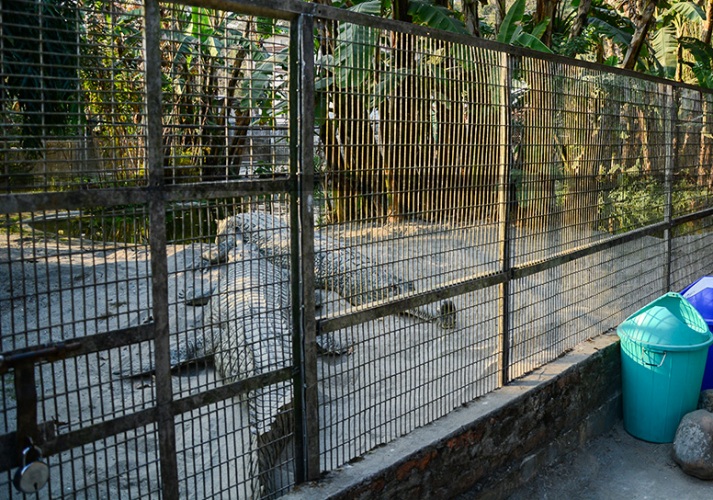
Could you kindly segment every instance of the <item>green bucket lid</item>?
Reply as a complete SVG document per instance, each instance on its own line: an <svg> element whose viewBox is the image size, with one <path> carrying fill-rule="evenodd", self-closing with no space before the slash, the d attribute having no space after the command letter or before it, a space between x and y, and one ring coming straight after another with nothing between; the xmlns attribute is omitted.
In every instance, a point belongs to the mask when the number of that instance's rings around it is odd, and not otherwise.
<svg viewBox="0 0 713 500"><path fill-rule="evenodd" d="M639 343L672 351L679 350L693 350L705 347L713 342L713 337L705 321L698 311L681 295L674 292L670 292L653 301L627 318L617 329L618 336Z"/></svg>

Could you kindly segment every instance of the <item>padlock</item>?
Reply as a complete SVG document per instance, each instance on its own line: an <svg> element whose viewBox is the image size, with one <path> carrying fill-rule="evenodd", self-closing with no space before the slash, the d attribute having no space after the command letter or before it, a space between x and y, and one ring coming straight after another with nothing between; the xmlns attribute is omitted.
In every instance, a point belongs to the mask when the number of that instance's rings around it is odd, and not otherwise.
<svg viewBox="0 0 713 500"><path fill-rule="evenodd" d="M37 446L31 445L22 450L22 464L21 468L17 470L14 479L14 484L17 489L24 493L33 493L39 491L48 482L49 476L49 467L42 459L42 452Z"/></svg>

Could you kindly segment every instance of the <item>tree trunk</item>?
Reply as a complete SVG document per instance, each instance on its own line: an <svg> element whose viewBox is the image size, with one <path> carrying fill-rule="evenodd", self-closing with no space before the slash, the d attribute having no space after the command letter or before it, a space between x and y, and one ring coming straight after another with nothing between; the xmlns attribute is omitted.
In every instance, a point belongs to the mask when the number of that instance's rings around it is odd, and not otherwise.
<svg viewBox="0 0 713 500"><path fill-rule="evenodd" d="M600 194L605 196L612 187L610 170L614 162L615 148L620 133L621 107L613 95L610 87L604 85L588 96L565 88L563 92L561 109L565 110L564 118L568 126L562 131L567 133L557 140L563 165L564 194L563 201L564 216L563 224L568 227L575 226L595 230L600 228L601 219L608 223L608 204L599 202ZM613 231L617 228L605 227ZM567 87L573 83L564 83Z"/></svg>
<svg viewBox="0 0 713 500"><path fill-rule="evenodd" d="M325 145L325 155L327 176L326 183L331 192L332 211L329 215L330 222L343 222L383 216L385 212L383 200L383 167L382 158L374 136L372 124L367 109L358 97L338 92L334 92L329 98L334 105L334 119L328 119L322 130L321 135Z"/></svg>
<svg viewBox="0 0 713 500"><path fill-rule="evenodd" d="M705 188L711 189L713 185L713 176L710 170L711 160L710 110L710 104L709 97L705 94L701 94L702 118L702 127L700 137L700 145L698 165L699 165L699 178L698 187Z"/></svg>
<svg viewBox="0 0 713 500"><path fill-rule="evenodd" d="M409 109L409 97L413 92L413 77L406 76L396 92L380 112L381 130L380 135L383 139L386 168L384 172L384 181L387 194L387 215L390 220L399 220L407 210L407 188L409 172L403 167L414 161L410 154L413 148L409 148L409 122L413 123L417 121L417 116L410 116ZM413 39L409 35L393 33L391 39L395 68L413 68L415 62L413 58ZM392 0L392 16L395 21L412 22L412 18L408 13L408 0Z"/></svg>
<svg viewBox="0 0 713 500"><path fill-rule="evenodd" d="M464 21L467 31L474 36L480 36L479 23L478 0L464 0L462 5Z"/></svg>
<svg viewBox="0 0 713 500"><path fill-rule="evenodd" d="M534 17L534 23L538 24L546 19L549 19L547 28L541 39L542 43L549 47L551 46L552 38L554 16L559 0L537 0L535 16Z"/></svg>
<svg viewBox="0 0 713 500"><path fill-rule="evenodd" d="M641 49L644 45L649 27L655 20L655 11L658 0L648 0L642 12L634 22L636 26L629 48L625 56L622 66L625 69L633 70L638 59Z"/></svg>
<svg viewBox="0 0 713 500"><path fill-rule="evenodd" d="M412 22L412 18L408 13L408 0L393 0L392 5L392 15L394 20L406 22Z"/></svg>
<svg viewBox="0 0 713 500"><path fill-rule="evenodd" d="M569 37L570 41L577 37L581 35L588 22L588 17L591 7L592 0L581 0L578 8L577 15L574 21Z"/></svg>
<svg viewBox="0 0 713 500"><path fill-rule="evenodd" d="M383 140L385 168L385 187L387 191L388 218L393 221L400 220L408 214L419 210L420 196L419 190L430 161L424 160L430 155L426 152L432 145L430 130L430 112L431 104L426 87L430 81L421 73L415 58L417 53L416 38L410 34L392 33L393 67L405 76L389 90L390 98L382 103L380 111L380 136Z"/></svg>
<svg viewBox="0 0 713 500"><path fill-rule="evenodd" d="M702 33L701 38L706 45L710 45L711 41L711 36L713 32L713 0L707 0L706 5L706 19L705 19Z"/></svg>
<svg viewBox="0 0 713 500"><path fill-rule="evenodd" d="M549 74L546 78L548 62L540 61L531 61L524 69L530 89L522 108L513 109L513 126L517 125L520 130L519 143L514 159L513 169L518 169L522 179L517 190L517 204L513 215L521 227L537 231L547 227L553 223L556 210L555 173L555 135L557 129L555 115L552 111L558 109L559 94L556 90L563 80L555 74ZM518 138L513 136L513 146L517 143Z"/></svg>

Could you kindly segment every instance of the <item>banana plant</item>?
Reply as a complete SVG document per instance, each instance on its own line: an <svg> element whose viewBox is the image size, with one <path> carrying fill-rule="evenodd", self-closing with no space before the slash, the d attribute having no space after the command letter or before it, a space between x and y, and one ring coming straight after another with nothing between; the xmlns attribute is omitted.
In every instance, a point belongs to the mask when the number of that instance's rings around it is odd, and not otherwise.
<svg viewBox="0 0 713 500"><path fill-rule="evenodd" d="M411 0L409 3L409 8L408 12L414 23L426 26L432 28L456 33L465 34L469 33L464 23L456 16L454 12L442 6L433 3L427 0Z"/></svg>
<svg viewBox="0 0 713 500"><path fill-rule="evenodd" d="M540 39L545 32L549 23L549 19L544 19L533 28L532 32L526 32L523 28L523 21L525 14L526 0L516 0L514 4L509 9L500 27L497 37L497 41L502 43L524 47L548 53L552 52Z"/></svg>
<svg viewBox="0 0 713 500"><path fill-rule="evenodd" d="M660 15L657 29L651 39L651 46L654 56L662 68L664 77L672 78L676 76L677 68L682 64L679 41L685 34L687 25L691 23L699 23L705 19L705 14L702 8L694 2L685 1L673 4Z"/></svg>
<svg viewBox="0 0 713 500"><path fill-rule="evenodd" d="M713 88L713 47L695 38L689 37L680 37L679 44L693 56L695 62L684 62L690 68L698 83L702 87L709 88Z"/></svg>

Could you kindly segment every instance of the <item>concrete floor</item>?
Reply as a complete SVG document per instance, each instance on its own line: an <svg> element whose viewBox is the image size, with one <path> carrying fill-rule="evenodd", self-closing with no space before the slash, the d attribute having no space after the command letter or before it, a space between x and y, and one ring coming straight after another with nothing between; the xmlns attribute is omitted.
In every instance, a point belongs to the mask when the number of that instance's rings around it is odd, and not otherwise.
<svg viewBox="0 0 713 500"><path fill-rule="evenodd" d="M634 438L625 431L620 420L611 431L593 440L584 448L566 455L559 463L544 470L527 485L514 493L509 500L532 500L536 499L565 500L615 500L619 499L634 500L684 500L713 499L713 481L703 481L684 473L671 457L672 444L653 444Z"/></svg>

